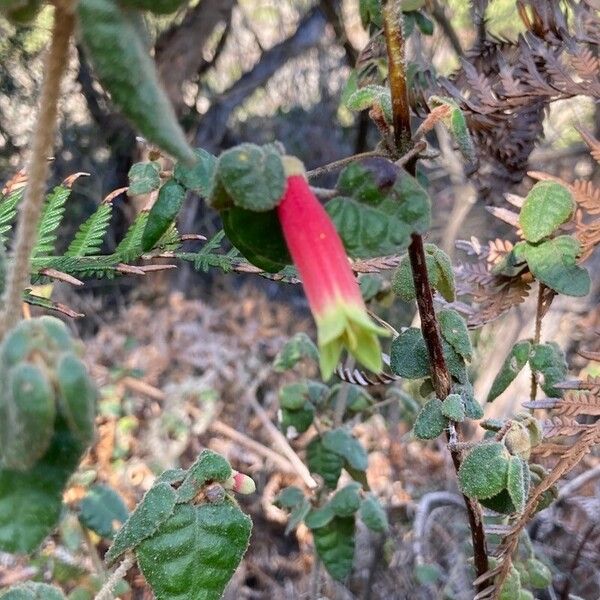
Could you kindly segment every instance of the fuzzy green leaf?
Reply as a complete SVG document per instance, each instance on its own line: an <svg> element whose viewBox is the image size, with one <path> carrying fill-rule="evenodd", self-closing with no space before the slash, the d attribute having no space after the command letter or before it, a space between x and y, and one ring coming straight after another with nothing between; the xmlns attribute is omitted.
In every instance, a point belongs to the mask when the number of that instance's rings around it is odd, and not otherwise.
<svg viewBox="0 0 600 600"><path fill-rule="evenodd" d="M531 344L527 341L520 341L515 343L493 382L486 401L491 402L507 389L510 384L517 376L529 359Z"/></svg>
<svg viewBox="0 0 600 600"><path fill-rule="evenodd" d="M161 182L160 173L161 167L160 163L156 161L150 162L142 162L134 164L130 169L128 173L129 187L128 191L129 195L134 196L146 194L159 189Z"/></svg>
<svg viewBox="0 0 600 600"><path fill-rule="evenodd" d="M439 399L435 398L425 403L425 404L418 414L413 429L414 436L420 439L433 439L439 436L448 425L448 420L444 415L442 411L442 403Z"/></svg>
<svg viewBox="0 0 600 600"><path fill-rule="evenodd" d="M225 458L211 450L205 449L200 454L197 459L189 468L183 481L177 490L177 502L191 502L206 483L219 482L224 482L231 477L232 473L231 466Z"/></svg>
<svg viewBox="0 0 600 600"><path fill-rule="evenodd" d="M281 372L293 368L297 363L305 358L310 359L314 361L318 361L319 355L317 347L305 332L299 332L289 339L283 347L278 353L273 363L274 371Z"/></svg>
<svg viewBox="0 0 600 600"><path fill-rule="evenodd" d="M519 222L525 238L528 242L535 243L550 235L562 224L569 220L575 208L575 204L571 194L567 188L553 181L539 181L528 193L519 215Z"/></svg>
<svg viewBox="0 0 600 600"><path fill-rule="evenodd" d="M360 506L361 500L359 493L361 486L358 482L352 482L337 491L331 499L329 503L330 506L335 515L339 517L347 517L355 514L358 510Z"/></svg>
<svg viewBox="0 0 600 600"><path fill-rule="evenodd" d="M28 582L11 588L0 594L1 600L65 600L65 596L60 589L54 586L35 582Z"/></svg>
<svg viewBox="0 0 600 600"><path fill-rule="evenodd" d="M315 546L318 555L327 570L334 579L339 580L345 579L351 571L354 556L355 538L355 521L353 517L342 518L337 516L328 524L313 531Z"/></svg>
<svg viewBox="0 0 600 600"><path fill-rule="evenodd" d="M98 484L91 487L79 504L79 510L78 517L81 524L101 536L107 539L113 539L117 529L123 525L129 516L128 510L126 506L118 493L110 487L102 484Z"/></svg>
<svg viewBox="0 0 600 600"><path fill-rule="evenodd" d="M311 472L322 476L326 485L331 489L335 488L339 479L344 462L343 458L336 452L328 449L323 445L323 441L320 436L316 436L307 447L307 463Z"/></svg>
<svg viewBox="0 0 600 600"><path fill-rule="evenodd" d="M543 563L535 558L528 558L524 566L529 578L529 584L535 589L545 589L552 584L552 573L548 567Z"/></svg>
<svg viewBox="0 0 600 600"><path fill-rule="evenodd" d="M301 503L294 507L290 513L288 521L286 525L285 534L287 535L302 523L307 517L311 510L312 506L308 499L304 499Z"/></svg>
<svg viewBox="0 0 600 600"><path fill-rule="evenodd" d="M174 174L175 180L188 190L193 191L206 198L210 193L218 159L215 156L201 148L198 148L194 150L197 159L195 164L190 166L180 162L175 165Z"/></svg>
<svg viewBox="0 0 600 600"><path fill-rule="evenodd" d="M328 503L323 506L316 508L312 508L307 515L305 521L306 526L313 530L323 527L330 523L335 518L335 514L330 504Z"/></svg>
<svg viewBox="0 0 600 600"><path fill-rule="evenodd" d="M339 428L333 430L327 431L322 438L324 448L341 456L348 465L354 469L361 471L366 471L368 464L368 457L365 450L358 440L354 437L345 429Z"/></svg>
<svg viewBox="0 0 600 600"><path fill-rule="evenodd" d="M443 309L438 312L438 319L440 326L442 336L463 359L470 361L472 357L473 350L466 322L459 313L451 309Z"/></svg>
<svg viewBox="0 0 600 600"><path fill-rule="evenodd" d="M521 513L524 509L529 491L529 470L527 465L524 460L517 456L511 456L509 463L508 468L506 489L513 503L517 513Z"/></svg>
<svg viewBox="0 0 600 600"><path fill-rule="evenodd" d="M288 486L281 491L274 502L275 505L282 508L292 509L299 505L305 500L305 496L302 490L295 486Z"/></svg>
<svg viewBox="0 0 600 600"><path fill-rule="evenodd" d="M429 359L425 342L420 330L416 328L408 328L393 340L391 348L390 365L392 370L395 374L408 379L417 379L426 377L430 374Z"/></svg>
<svg viewBox="0 0 600 600"><path fill-rule="evenodd" d="M169 228L177 217L182 206L186 195L186 190L172 179L163 185L160 190L156 201L153 205L148 215L141 240L141 246L143 251L148 251L152 249Z"/></svg>
<svg viewBox="0 0 600 600"><path fill-rule="evenodd" d="M138 563L157 600L218 600L242 558L248 546L252 524L250 519L227 497L222 503L198 505L180 504L176 506L171 516L161 523L153 535L143 540L136 550Z"/></svg>
<svg viewBox="0 0 600 600"><path fill-rule="evenodd" d="M479 499L491 498L500 492L506 487L509 467L510 455L502 443L493 442L491 443L483 443L476 446L468 453L460 467L458 476L460 489L466 496Z"/></svg>
<svg viewBox="0 0 600 600"><path fill-rule="evenodd" d="M534 345L531 352L530 365L534 372L543 375L543 380L541 386L544 392L551 397L562 397L563 391L553 386L558 383L565 380L568 372L565 355L561 348L554 342L549 342L551 343Z"/></svg>
<svg viewBox="0 0 600 600"><path fill-rule="evenodd" d="M458 394L449 394L442 403L441 411L444 416L449 419L456 422L461 422L465 419L466 415L464 403L462 397Z"/></svg>
<svg viewBox="0 0 600 600"><path fill-rule="evenodd" d="M429 227L431 209L429 195L412 176L385 159L370 159L357 163L353 163L341 173L337 186L340 196L327 203L326 208L332 218L349 254L354 257L373 257L402 252L409 245L412 232L422 233Z"/></svg>
<svg viewBox="0 0 600 600"><path fill-rule="evenodd" d="M378 533L382 533L388 530L389 526L387 514L377 498L373 494L368 494L362 501L360 506L359 513L361 519L366 526L371 530Z"/></svg>
<svg viewBox="0 0 600 600"><path fill-rule="evenodd" d="M387 122L390 123L393 121L391 96L389 87L371 84L360 88L353 93L346 101L346 107L351 110L356 111L361 111L376 106L381 109Z"/></svg>
<svg viewBox="0 0 600 600"><path fill-rule="evenodd" d="M81 0L77 5L80 31L87 53L102 84L125 115L147 139L180 160L192 162L195 157L192 149L188 144L167 96L160 85L154 64L148 52L146 44L133 20L112 0Z"/></svg>

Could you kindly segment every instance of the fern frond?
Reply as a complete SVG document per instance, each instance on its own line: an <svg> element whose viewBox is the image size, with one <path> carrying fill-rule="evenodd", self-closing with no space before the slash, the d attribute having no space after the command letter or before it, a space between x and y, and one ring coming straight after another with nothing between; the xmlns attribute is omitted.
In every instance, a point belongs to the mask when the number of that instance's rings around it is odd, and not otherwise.
<svg viewBox="0 0 600 600"><path fill-rule="evenodd" d="M159 250L165 252L174 252L178 250L181 245L181 236L179 232L174 223L171 224L171 225L163 235L158 241L155 246L154 250Z"/></svg>
<svg viewBox="0 0 600 600"><path fill-rule="evenodd" d="M84 257L98 253L102 245L103 240L107 230L112 213L112 204L108 203L103 203L98 208L80 227L70 245L65 253L65 256L72 257Z"/></svg>
<svg viewBox="0 0 600 600"><path fill-rule="evenodd" d="M21 201L25 188L18 188L8 193L8 195L0 200L0 245L5 246L7 239L7 233L12 229L12 225L16 215L18 203Z"/></svg>
<svg viewBox="0 0 600 600"><path fill-rule="evenodd" d="M33 258L48 255L54 251L54 247L57 237L56 231L62 221L65 210L65 203L71 193L71 189L63 185L58 185L50 194L45 202L40 220L38 232L38 240L32 254Z"/></svg>
<svg viewBox="0 0 600 600"><path fill-rule="evenodd" d="M139 213L135 220L129 228L125 236L115 250L115 255L119 257L119 262L129 263L138 259L143 253L141 241L148 218L149 213L144 211Z"/></svg>
<svg viewBox="0 0 600 600"><path fill-rule="evenodd" d="M32 271L38 275L43 269L51 268L81 278L114 278L118 273L117 266L122 262L120 257L116 255L99 255L101 256L79 257L55 256L39 257L32 259Z"/></svg>

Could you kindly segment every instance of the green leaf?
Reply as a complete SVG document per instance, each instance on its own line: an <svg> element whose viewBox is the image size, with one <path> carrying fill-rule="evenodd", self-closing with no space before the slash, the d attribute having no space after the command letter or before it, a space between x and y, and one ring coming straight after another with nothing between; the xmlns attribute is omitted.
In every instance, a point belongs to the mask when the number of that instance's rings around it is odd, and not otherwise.
<svg viewBox="0 0 600 600"><path fill-rule="evenodd" d="M433 584L444 579L444 575L440 568L437 564L433 563L434 564L426 564L416 565L414 570L415 574L415 578L420 585Z"/></svg>
<svg viewBox="0 0 600 600"><path fill-rule="evenodd" d="M188 190L194 191L204 197L208 197L210 193L217 164L217 159L215 156L201 148L193 150L197 160L194 165L189 166L185 163L178 162L175 166L174 171L174 176L175 180Z"/></svg>
<svg viewBox="0 0 600 600"><path fill-rule="evenodd" d="M148 215L141 240L141 246L143 251L148 251L152 249L170 227L176 218L183 204L186 194L185 189L173 180L169 180L160 189L157 200L153 205Z"/></svg>
<svg viewBox="0 0 600 600"><path fill-rule="evenodd" d="M520 211L519 222L525 238L528 242L535 243L550 235L562 224L569 220L575 208L575 203L569 190L563 186L553 181L540 181L530 190Z"/></svg>
<svg viewBox="0 0 600 600"><path fill-rule="evenodd" d="M438 319L440 326L442 336L463 359L471 361L473 351L470 338L468 331L466 322L460 314L454 310L450 309L443 309L438 312Z"/></svg>
<svg viewBox="0 0 600 600"><path fill-rule="evenodd" d="M7 239L6 233L11 231L15 217L16 217L18 203L22 200L25 188L21 188L13 191L6 197L0 196L0 246L5 247Z"/></svg>
<svg viewBox="0 0 600 600"><path fill-rule="evenodd" d="M526 341L520 341L515 343L493 382L487 398L487 402L491 402L507 389L510 384L517 376L528 361L531 348L530 342Z"/></svg>
<svg viewBox="0 0 600 600"><path fill-rule="evenodd" d="M290 513L288 522L286 526L285 533L287 535L296 528L306 519L311 510L312 506L308 499L304 499L300 504L294 507Z"/></svg>
<svg viewBox="0 0 600 600"><path fill-rule="evenodd" d="M340 196L327 203L326 208L332 218L349 254L354 257L374 257L402 252L409 245L412 232L422 233L429 227L431 208L428 194L413 177L386 159L374 158L351 164L341 173L337 186Z"/></svg>
<svg viewBox="0 0 600 600"><path fill-rule="evenodd" d="M448 425L448 421L442 411L442 403L439 399L435 398L425 403L425 404L418 414L413 429L414 436L420 439L435 439L440 435Z"/></svg>
<svg viewBox="0 0 600 600"><path fill-rule="evenodd" d="M216 166L216 176L233 204L237 207L251 211L262 212L270 211L278 205L284 195L286 184L286 179L281 157L272 145L261 147L254 144L243 144L221 153Z"/></svg>
<svg viewBox="0 0 600 600"><path fill-rule="evenodd" d="M563 394L562 390L554 387L557 383L565 380L568 372L566 360L564 353L560 347L554 342L549 342L551 343L534 345L531 352L530 365L534 372L543 375L543 380L541 384L542 389L548 396L560 398Z"/></svg>
<svg viewBox="0 0 600 600"><path fill-rule="evenodd" d="M445 126L456 142L459 150L466 161L473 164L476 160L476 156L475 147L471 138L464 113L453 99L446 97L432 96L429 101L430 107L445 106L450 109L448 115L441 121ZM416 13L415 16L418 26L421 28L420 18L424 19L423 15Z"/></svg>
<svg viewBox="0 0 600 600"><path fill-rule="evenodd" d="M306 432L313 423L315 412L315 408L310 401L305 401L301 408L293 410L282 408L281 425L283 431L285 432L292 426L296 432L301 433Z"/></svg>
<svg viewBox="0 0 600 600"><path fill-rule="evenodd" d="M38 235L36 244L32 253L32 257L36 257L45 256L53 253L57 237L57 230L61 223L65 212L65 204L71 193L71 189L64 185L58 185L50 194L47 198L44 204L38 228Z"/></svg>
<svg viewBox="0 0 600 600"><path fill-rule="evenodd" d="M458 394L449 394L442 403L441 411L444 416L449 419L456 422L461 422L465 419L466 415L464 403L462 397Z"/></svg>
<svg viewBox="0 0 600 600"><path fill-rule="evenodd" d="M160 172L161 168L160 163L156 161L150 162L142 162L134 164L130 169L128 173L129 185L128 193L132 196L147 194L153 191L158 190L161 184Z"/></svg>
<svg viewBox="0 0 600 600"><path fill-rule="evenodd" d="M173 12L188 1L186 0L121 0L121 2L124 6L151 12L155 14L168 14Z"/></svg>
<svg viewBox="0 0 600 600"><path fill-rule="evenodd" d="M318 555L327 570L333 578L340 581L346 578L349 574L352 568L354 554L355 538L355 521L353 517L342 518L337 516L328 524L313 531L315 546Z"/></svg>
<svg viewBox="0 0 600 600"><path fill-rule="evenodd" d="M102 484L96 484L90 488L80 503L78 517L82 525L93 531L100 536L109 539L113 539L117 530L127 521L129 514L126 506L118 493L110 487Z"/></svg>
<svg viewBox="0 0 600 600"><path fill-rule="evenodd" d="M446 301L451 302L455 301L455 282L454 273L451 260L447 254L434 244L425 244L426 257L431 256L435 262L436 270L435 283L432 285L442 296ZM429 270L429 263L427 263L428 268Z"/></svg>
<svg viewBox="0 0 600 600"><path fill-rule="evenodd" d="M29 553L36 549L57 524L61 511L63 490L76 467L85 448L69 430L66 424L59 415L56 420L54 437L46 453L30 470L22 472L5 469L0 469L0 550L12 553Z"/></svg>
<svg viewBox="0 0 600 600"><path fill-rule="evenodd" d="M279 391L279 402L281 407L291 410L298 410L303 408L306 402L308 395L308 387L306 382L295 382L281 387Z"/></svg>
<svg viewBox="0 0 600 600"><path fill-rule="evenodd" d="M323 506L316 508L311 508L305 519L306 526L313 530L323 527L330 523L335 518L335 514L330 504L328 503Z"/></svg>
<svg viewBox="0 0 600 600"><path fill-rule="evenodd" d="M519 456L512 456L509 461L506 488L517 513L522 513L526 503L529 490L529 472L527 464Z"/></svg>
<svg viewBox="0 0 600 600"><path fill-rule="evenodd" d="M389 526L387 514L377 498L373 494L368 494L362 501L360 506L359 513L361 519L366 526L371 530L377 533L382 533L388 530Z"/></svg>
<svg viewBox="0 0 600 600"><path fill-rule="evenodd" d="M125 115L147 139L178 159L192 162L195 157L178 122L167 96L160 85L154 65L136 25L113 0L81 0L77 6L80 33L88 55L102 84Z"/></svg>
<svg viewBox="0 0 600 600"><path fill-rule="evenodd" d="M391 369L395 374L408 379L419 379L430 375L429 358L426 345L420 329L414 328L408 328L392 341L391 350L390 363Z"/></svg>
<svg viewBox="0 0 600 600"><path fill-rule="evenodd" d="M588 271L576 264L576 259L580 252L580 243L571 236L564 235L553 239L545 241L535 245L524 242L517 244L513 251L517 256L522 256L526 261L530 270L536 279L558 293L579 297L587 295L590 291L591 283Z"/></svg>
<svg viewBox="0 0 600 600"><path fill-rule="evenodd" d="M221 212L224 230L228 238L247 260L256 266L268 272L274 273L279 271L292 262L283 235L280 223L275 211L257 212L236 207Z"/></svg>
<svg viewBox="0 0 600 600"><path fill-rule="evenodd" d="M165 482L155 483L148 491L124 525L117 533L114 540L105 557L108 566L116 561L122 554L137 547L143 540L151 536L174 511L176 500L176 494L171 485Z"/></svg>
<svg viewBox="0 0 600 600"><path fill-rule="evenodd" d="M326 485L331 489L335 488L339 479L344 462L343 458L339 454L328 449L323 444L323 439L319 436L315 436L311 441L307 447L307 463L311 472L322 476Z"/></svg>
<svg viewBox="0 0 600 600"><path fill-rule="evenodd" d="M371 23L378 28L383 28L383 20L380 0L359 0L359 10L362 23L365 28L368 28Z"/></svg>
<svg viewBox="0 0 600 600"><path fill-rule="evenodd" d="M252 525L251 520L227 497L221 504L204 504L200 505L180 504L176 506L171 516L159 526L154 534L143 540L136 550L138 565L158 600L218 600L242 558L248 546Z"/></svg>
<svg viewBox="0 0 600 600"><path fill-rule="evenodd" d="M434 29L434 25L432 21L425 15L419 11L414 11L414 15L416 23L420 30L423 35L433 35ZM463 118L462 120L464 123L464 129L468 132L466 129L466 122L463 115L461 111L460 114Z"/></svg>
<svg viewBox="0 0 600 600"><path fill-rule="evenodd" d="M107 231L112 212L112 203L103 203L98 208L80 227L64 255L70 257L82 257L97 254L100 250Z"/></svg>
<svg viewBox="0 0 600 600"><path fill-rule="evenodd" d="M476 446L467 454L460 467L458 476L460 489L468 497L480 499L490 498L503 490L507 484L510 455L502 443L498 442L482 443Z"/></svg>
<svg viewBox="0 0 600 600"><path fill-rule="evenodd" d="M535 558L528 558L524 566L529 577L530 585L535 589L544 589L548 587L552 584L552 574L549 568L543 563Z"/></svg>
<svg viewBox="0 0 600 600"><path fill-rule="evenodd" d="M278 372L282 372L293 368L297 363L306 358L317 362L319 357L318 348L305 332L298 332L292 338L287 341L283 347L278 353L273 363L274 370Z"/></svg>
<svg viewBox="0 0 600 600"><path fill-rule="evenodd" d="M35 582L28 582L11 588L0 595L1 600L65 600L65 596L60 589L54 586Z"/></svg>
<svg viewBox="0 0 600 600"><path fill-rule="evenodd" d="M189 469L182 483L177 490L177 503L192 501L205 484L215 482L224 482L232 476L232 468L225 458L209 449L204 449L199 456Z"/></svg>
<svg viewBox="0 0 600 600"><path fill-rule="evenodd" d="M137 216L127 231L124 237L116 248L114 254L122 262L126 263L131 262L139 258L143 254L142 245L142 239L148 218L148 212L142 211Z"/></svg>
<svg viewBox="0 0 600 600"><path fill-rule="evenodd" d="M520 594L521 588L520 576L514 565L511 565L508 576L505 581L497 600L511 600L518 599Z"/></svg>
<svg viewBox="0 0 600 600"><path fill-rule="evenodd" d="M469 381L464 384L459 384L455 383L452 387L451 392L461 395L465 409L465 414L468 419L481 419L483 416L483 410L481 406L474 396L474 392L472 384Z"/></svg>
<svg viewBox="0 0 600 600"><path fill-rule="evenodd" d="M288 486L281 491L274 502L275 505L281 508L293 509L304 502L305 496L302 490L295 486Z"/></svg>
<svg viewBox="0 0 600 600"><path fill-rule="evenodd" d="M361 111L376 106L381 109L387 122L391 124L393 120L392 109L391 95L389 87L371 84L358 89L346 100L346 107L351 110L356 111Z"/></svg>
<svg viewBox="0 0 600 600"><path fill-rule="evenodd" d="M336 516L341 517L346 517L354 515L359 510L361 499L359 493L361 486L358 482L352 482L337 491L331 499L329 505Z"/></svg>
<svg viewBox="0 0 600 600"><path fill-rule="evenodd" d="M330 430L325 433L322 438L324 448L341 456L351 467L360 471L366 471L368 464L368 457L365 450L358 440L354 437L345 429L339 428L338 429Z"/></svg>

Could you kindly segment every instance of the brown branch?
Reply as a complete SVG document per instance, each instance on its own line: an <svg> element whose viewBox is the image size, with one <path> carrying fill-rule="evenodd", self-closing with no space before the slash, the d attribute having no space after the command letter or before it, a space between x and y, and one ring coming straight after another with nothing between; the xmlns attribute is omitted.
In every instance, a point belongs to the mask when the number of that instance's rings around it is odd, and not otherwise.
<svg viewBox="0 0 600 600"><path fill-rule="evenodd" d="M434 389L438 398L443 399L450 393L452 382L444 357L441 336L434 309L432 291L428 278L423 240L419 234L413 234L411 243L408 249L422 330L428 351ZM402 26L402 14L399 3L388 0L383 9L385 35L389 61L389 81L391 89L395 143L399 153L404 154L410 149L412 142L411 137L410 112L405 70L405 47ZM475 571L479 577L488 570L487 549L481 509L477 501L463 496L467 510L473 546ZM457 474L461 463L461 454L458 448L462 440L458 424L450 422L448 436L452 460ZM417 155L414 160L408 162L405 168L412 175L416 175L416 165Z"/></svg>
<svg viewBox="0 0 600 600"><path fill-rule="evenodd" d="M20 206L13 263L8 277L4 300L4 307L0 322L0 340L7 330L19 321L21 317L22 295L30 280L30 256L36 242L39 222L44 199L46 182L49 174L49 164L47 157L51 154L57 127L58 111L58 104L62 79L68 64L69 45L75 21L72 11L58 4L55 11L51 42L45 61L44 70L45 75L41 92L39 111L31 145L31 155L28 170L28 181L23 201Z"/></svg>
<svg viewBox="0 0 600 600"><path fill-rule="evenodd" d="M539 283L535 321L535 327L533 343L536 345L540 343L542 322L544 314L544 298L545 286L541 282ZM536 400L538 382L536 374L532 368L531 377L530 401L532 402Z"/></svg>

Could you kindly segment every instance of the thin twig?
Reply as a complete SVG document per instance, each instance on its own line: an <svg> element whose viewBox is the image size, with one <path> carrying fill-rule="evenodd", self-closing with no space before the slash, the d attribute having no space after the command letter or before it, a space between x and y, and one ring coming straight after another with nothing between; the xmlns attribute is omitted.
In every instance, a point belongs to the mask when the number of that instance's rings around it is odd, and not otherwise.
<svg viewBox="0 0 600 600"><path fill-rule="evenodd" d="M542 322L544 313L544 299L545 285L539 282L535 321L535 327L533 343L536 345L540 343ZM535 371L532 368L531 373L531 380L530 401L532 402L536 400L538 382Z"/></svg>
<svg viewBox="0 0 600 600"><path fill-rule="evenodd" d="M110 576L101 589L95 597L94 600L114 600L113 591L117 584L126 574L129 569L133 566L134 562L133 554L129 553L124 558L117 568Z"/></svg>
<svg viewBox="0 0 600 600"><path fill-rule="evenodd" d="M379 151L370 151L361 153L335 161L307 172L306 176L309 181L322 175L336 171L351 163L367 158L376 158L378 157L389 158L387 153Z"/></svg>
<svg viewBox="0 0 600 600"><path fill-rule="evenodd" d="M22 294L30 280L30 256L36 242L39 222L44 199L45 187L49 172L49 164L47 158L51 153L56 133L61 82L68 65L68 51L75 20L74 16L67 8L56 6L51 41L44 67L45 74L41 94L39 111L31 146L31 155L28 170L28 181L23 201L20 205L13 264L7 278L3 312L0 318L0 340L7 330L21 319Z"/></svg>
<svg viewBox="0 0 600 600"><path fill-rule="evenodd" d="M434 309L432 291L428 278L423 240L419 234L413 234L411 243L408 249L422 330L428 352L434 389L438 398L443 399L450 393L452 382L445 360L439 327ZM388 54L389 81L391 90L395 141L399 154L405 154L411 147L410 109L406 82L405 63L405 42L403 32L403 15L399 4L393 0L388 0L383 7L384 29ZM481 508L476 500L463 496L467 510L473 546L475 571L479 577L488 570L488 560ZM462 457L459 448L462 441L461 432L458 424L450 422L448 433L449 447L454 467L458 474ZM406 164L406 171L415 177L417 156ZM484 582L479 589L483 589Z"/></svg>

